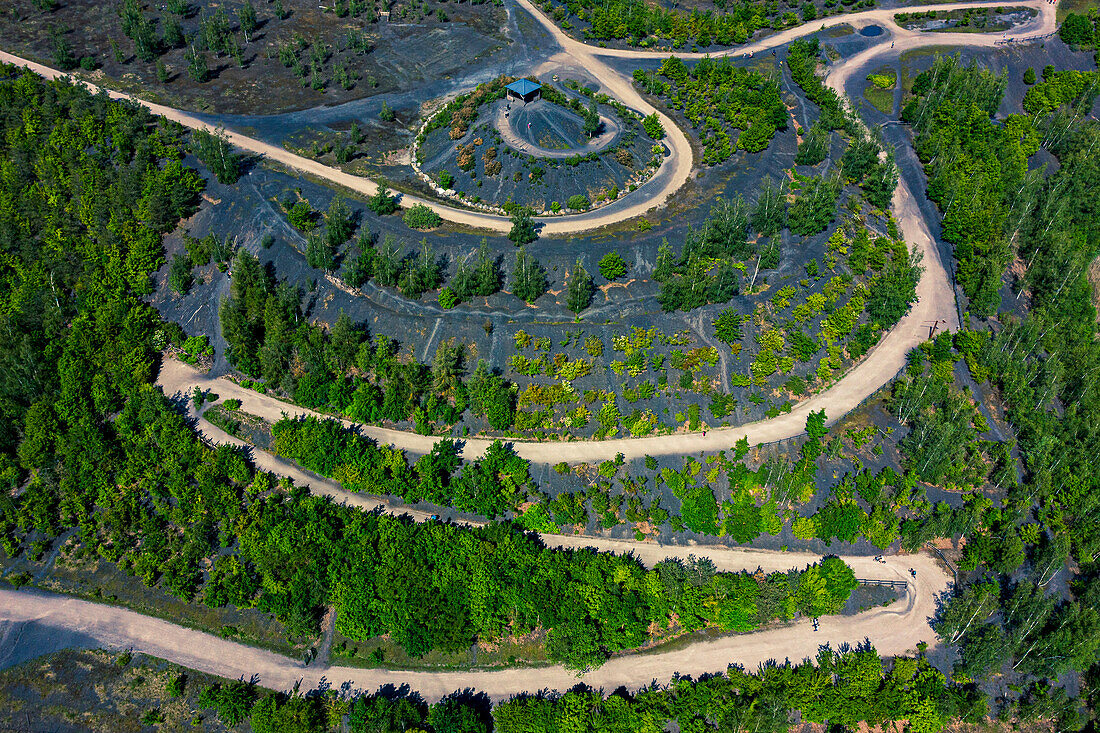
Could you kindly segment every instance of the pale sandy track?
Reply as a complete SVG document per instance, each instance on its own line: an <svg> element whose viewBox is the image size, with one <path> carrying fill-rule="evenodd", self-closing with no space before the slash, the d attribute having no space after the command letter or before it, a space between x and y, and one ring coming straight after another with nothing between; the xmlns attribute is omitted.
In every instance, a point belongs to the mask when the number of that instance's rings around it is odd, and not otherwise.
<svg viewBox="0 0 1100 733"><path fill-rule="evenodd" d="M676 651L616 658L581 678L558 666L506 670L435 673L309 666L274 653L239 644L128 610L46 593L0 589L0 621L16 624L31 622L78 632L109 648L131 648L195 669L232 678L258 676L261 686L288 690L300 679L307 690L324 680L335 688L346 682L359 689L372 690L383 684L408 684L430 701L468 686L499 700L521 692L551 689L563 691L580 681L609 692L623 685L633 690L653 682L666 683L676 674L694 675L724 671L729 664L740 664L752 669L770 659L799 661L815 657L820 644L838 645L869 640L883 656L913 652L920 641L936 642L927 620L935 611L934 599L947 589L948 577L929 555L888 558L885 565L863 557L844 558L861 577L903 580L910 584L900 601L850 617L821 617L819 631L814 632L809 620L760 632L695 643ZM819 560L817 555L697 547L675 549L675 554L694 553L712 558L720 569L788 569ZM674 548L649 547L639 553L647 564L673 552ZM579 543L613 550L622 549L623 543L585 539ZM909 566L918 570L915 580L908 575Z"/></svg>
<svg viewBox="0 0 1100 733"><path fill-rule="evenodd" d="M486 672L415 673L330 667L307 669L293 660L122 609L48 594L0 589L0 620L15 624L33 622L82 632L107 647L130 647L201 670L232 677L258 675L264 686L285 690L301 679L309 687L323 680L336 686L346 681L359 688L408 683L431 701L458 688L473 687L498 700L521 691L570 688L578 678L558 667ZM617 658L582 679L608 691L622 685L635 688L653 681L665 682L677 673L694 675L722 671L729 663L752 667L769 659L814 657L821 643L854 643L868 638L884 656L911 652L920 641L936 641L927 621L934 614L936 599L949 587L949 576L928 554L888 558L885 565L864 557L845 557L859 577L907 581L906 596L890 606L849 617L827 617L816 634L807 620L788 627L693 644L684 649L658 654ZM919 302L870 355L830 389L773 420L700 434L580 443L516 443L517 451L531 460L543 462L599 460L621 452L629 456L688 453L726 448L744 435L754 444L800 435L808 412L823 408L833 420L846 413L897 373L909 348L926 338L925 321L944 320L957 329L953 295L937 251L905 181L895 191L894 210L906 240L923 253L926 272L918 287ZM602 550L632 551L649 565L665 556L707 555L723 570L801 567L818 556L716 547L668 547L602 539L544 536L549 545L592 546ZM811 23L718 55L736 55L770 49L828 25L881 23L895 36L896 52L935 45L993 46L999 36L972 34L912 34L888 22L895 10L873 10ZM614 72L600 77L605 67L594 55L659 59L668 53L594 49L567 38L525 0L517 0L557 37L567 54L593 72L614 96L646 113L652 109L634 92L628 80ZM169 360L158 380L167 393L188 394L195 384L241 400L247 410L275 420L283 412L306 412L222 380L212 380ZM375 184L235 133L232 141L243 148L370 196ZM605 216L616 221L642 213L681 186L691 171L690 147L685 156L683 133L663 115L676 170L659 196L652 191L632 209ZM370 508L382 502L354 495L257 450L257 463L340 499ZM1023 40L1054 30L1054 6L1031 0L1011 4L1039 8L1035 22L1007 34ZM844 62L830 72L828 83L839 91L853 71L890 49L882 43ZM428 451L435 438L364 426L365 433L416 452ZM451 221L501 231L508 225L500 218L431 204ZM547 233L567 233L605 224L596 214L548 221ZM155 112L197 129L207 125L186 113L142 102ZM985 1L905 8L909 11L1004 5ZM49 78L60 73L0 52L0 59L30 67ZM484 450L487 441L470 440L466 447L472 456ZM206 423L199 422L210 439L230 439ZM908 576L908 567L917 568L917 578ZM703 54L676 54L689 59Z"/></svg>

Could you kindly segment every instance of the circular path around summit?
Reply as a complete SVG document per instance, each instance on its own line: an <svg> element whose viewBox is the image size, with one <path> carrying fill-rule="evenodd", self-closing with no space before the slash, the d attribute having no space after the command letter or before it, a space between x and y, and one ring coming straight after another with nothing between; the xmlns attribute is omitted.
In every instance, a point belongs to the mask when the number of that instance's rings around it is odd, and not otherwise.
<svg viewBox="0 0 1100 733"><path fill-rule="evenodd" d="M601 133L582 145L561 149L545 148L528 136L528 124L535 124L537 129L548 128L566 141L571 137L555 118L565 115L575 116L580 120L579 115L549 101L540 99L530 103L514 102L498 102L493 117L493 124L506 144L518 151L538 158L563 159L601 151L618 142L622 132L620 121L601 114Z"/></svg>

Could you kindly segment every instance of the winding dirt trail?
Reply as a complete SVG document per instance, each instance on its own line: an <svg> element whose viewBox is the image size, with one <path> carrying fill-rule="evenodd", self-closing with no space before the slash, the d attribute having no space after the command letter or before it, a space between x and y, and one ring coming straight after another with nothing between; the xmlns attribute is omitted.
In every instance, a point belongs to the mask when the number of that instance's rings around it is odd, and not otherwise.
<svg viewBox="0 0 1100 733"><path fill-rule="evenodd" d="M546 235L569 234L602 227L639 216L662 204L689 179L693 165L691 146L685 134L669 117L642 99L629 78L599 60L597 56L644 59L666 58L671 52L594 48L571 38L528 0L516 0L517 4L533 16L563 49L549 60L575 64L593 74L612 96L645 115L656 112L667 133L664 141L670 153L659 174L646 183L621 204L580 214L538 219ZM740 47L716 51L711 56L744 56L774 48L821 29L844 24L860 26L879 22L902 43L900 50L933 45L994 45L998 37L962 33L922 34L903 30L890 22L896 10L875 9L803 24ZM304 173L315 176L365 196L375 195L379 185L368 178L352 175L246 135L228 130L224 131L234 145ZM421 204L431 207L446 221L499 233L510 230L508 217L462 209L403 193L400 200L404 207ZM113 98L130 100L189 128L214 131L214 127L188 112L147 101L124 92L105 90ZM1040 33L1053 31L1055 8L1042 0L1021 0L1012 5L1039 9L1038 19L1007 34L1016 38L1033 31ZM0 61L24 67L53 80L72 75L0 50ZM996 1L905 7L905 11L946 10L970 7L997 7ZM683 59L700 58L705 53L675 53ZM84 82L94 92L100 88ZM870 50L854 58L866 56Z"/></svg>
<svg viewBox="0 0 1100 733"><path fill-rule="evenodd" d="M691 148L686 136L666 115L658 114L667 133L665 140L669 153L658 174L638 187L639 194L611 205L584 213L550 217L537 217L544 235L566 235L602 227L639 216L660 205L686 182L693 165ZM380 186L371 179L346 173L337 168L297 155L282 148L238 132L216 128L191 113L144 100L131 94L101 88L81 80L92 92L105 91L111 98L132 101L159 115L192 129L221 132L238 148L264 157L300 172L317 177L366 197L374 195ZM432 209L448 222L499 233L509 232L511 225L509 217L457 208L402 192L399 202L405 208L420 204ZM573 62L588 66L594 73L607 75L606 85L621 101L645 114L656 111L633 90L630 82L586 53L581 59L573 55ZM60 71L0 50L0 61L27 68L48 79L74 78L72 74Z"/></svg>
<svg viewBox="0 0 1100 733"><path fill-rule="evenodd" d="M677 674L694 675L724 672L731 663L754 669L766 660L787 658L794 662L815 657L820 644L839 645L868 639L883 656L913 652L920 641L936 642L927 620L935 611L935 599L947 590L949 577L928 554L887 558L885 565L865 557L844 557L859 577L906 582L904 595L892 604L855 615L821 617L819 631L814 631L809 618L778 628L695 643L673 651L615 657L600 668L580 677L558 665L493 671L421 672L346 668L318 664L307 666L299 661L120 608L37 591L0 589L0 621L12 631L30 623L76 632L107 648L132 648L194 669L231 678L258 676L261 686L285 690L301 680L306 690L324 681L336 688L346 682L354 688L372 691L382 684L408 684L430 701L469 686L498 701L519 693L545 689L564 691L581 681L609 692L621 686L634 690L655 681L665 684ZM679 548L638 548L626 543L583 538L574 543L606 550L633 550L647 565L670 554L709 556L721 570L787 570L818 561L817 555L703 547ZM917 569L916 579L908 575L909 567Z"/></svg>
<svg viewBox="0 0 1100 733"><path fill-rule="evenodd" d="M5 622L4 640L20 637L11 630L29 622L79 632L107 647L130 647L197 669L229 677L258 675L264 686L287 690L301 679L309 688L323 681L371 690L381 684L409 684L431 701L460 688L475 687L497 700L516 693L547 688L565 690L579 679L559 666L498 671L432 673L303 666L300 662L123 609L44 593L0 589L0 622ZM933 557L921 554L877 562L867 557L844 557L860 578L905 581L907 592L896 603L853 616L823 618L816 633L807 619L786 627L696 643L675 651L615 658L580 680L606 690L669 681L676 673L694 675L722 671L731 663L751 668L768 659L814 657L820 644L871 641L884 656L911 652L920 641L936 642L927 620L934 614L938 597L948 589L950 577ZM832 418L844 414L898 373L908 349L926 338L925 321L942 320L957 328L953 293L919 208L903 180L895 193L894 209L904 235L924 256L925 274L918 286L919 300L893 331L836 385L776 419L707 433L580 443L516 443L517 452L533 462L600 460L621 451L629 457L725 449L743 435L756 444L799 435L810 410L824 409ZM601 550L633 552L647 565L669 556L706 555L722 570L752 569L777 570L803 566L818 559L817 555L704 546L666 547L622 541L547 535L544 539L550 546L591 546ZM872 10L814 22L714 56L746 54L775 47L820 28L841 24L882 23L894 37L899 51L936 45L994 46L998 37L975 34L915 34L898 28L888 21L897 10ZM661 190L651 189L630 209L548 220L546 233L570 233L630 218L661 202L687 180L692 164L690 150L682 131L661 114L670 139L672 174ZM640 111L651 111L625 78L595 59L595 55L625 58L662 58L667 52L593 49L566 36L526 0L516 0L553 34L567 55L595 74L614 96ZM197 385L241 400L245 409L271 419L305 411L242 388L224 379L212 380L176 362L166 362L158 381L167 393L187 394ZM374 194L375 184L242 135L230 133L231 141L245 149L367 195ZM258 450L257 461L340 500L367 506L371 499L348 493ZM1039 0L1022 0L1013 4L1038 8L1038 18L1006 35L1022 40L1053 30L1055 8ZM849 59L829 73L828 83L838 90L865 63L892 51L883 42ZM498 231L508 228L500 217L429 204L449 221ZM435 438L363 426L364 433L415 452L427 452ZM157 113L193 128L206 129L207 124L185 112L136 100ZM25 66L49 78L64 76L55 70L0 52L0 60ZM943 4L906 10L994 7L997 2ZM486 441L470 440L466 450L473 455L485 449ZM209 438L219 439L212 425L200 422ZM690 59L703 54L676 54ZM419 200L405 196L406 205ZM132 97L109 91L112 97Z"/></svg>
<svg viewBox="0 0 1100 733"><path fill-rule="evenodd" d="M791 412L763 421L703 432L598 441L545 442L513 441L518 454L532 461L544 463L600 461L621 453L630 459L650 455L671 455L727 449L743 437L752 445L776 442L802 434L809 413L824 409L830 425L848 413L896 376L904 366L907 352L927 339L929 322L940 322L940 328L953 331L959 327L953 289L938 248L903 176L894 194L892 207L902 235L921 256L924 272L917 287L918 300L894 328L869 353L830 388L796 405ZM993 46L1005 36L1020 41L1051 32L1056 26L1055 7L1041 0L1022 0L1018 5L1038 9L1037 17L1005 34L921 33L902 29L890 21L897 10L879 9L838 16L790 29L745 46L712 54L742 56L782 45L805 34L836 25L881 23L888 31L881 42L828 70L825 82L842 94L849 77L874 59L916 48L943 45ZM567 55L599 78L615 96L637 109L652 110L626 78L596 59L596 55L626 58L663 58L664 52L592 48L568 36L528 0L516 0L556 39ZM241 399L247 411L276 420L283 414L312 414L305 410L239 387L226 379L211 380L180 365L168 364L158 380L167 393L189 393L196 386ZM380 427L359 425L362 433L418 454L429 451L435 438ZM685 182L691 171L690 146L679 127L661 115L673 150L687 149L687 153L672 155L676 178ZM999 6L994 1L910 7L908 11ZM477 438L465 440L465 456L481 456L491 441ZM705 54L678 54L692 59Z"/></svg>

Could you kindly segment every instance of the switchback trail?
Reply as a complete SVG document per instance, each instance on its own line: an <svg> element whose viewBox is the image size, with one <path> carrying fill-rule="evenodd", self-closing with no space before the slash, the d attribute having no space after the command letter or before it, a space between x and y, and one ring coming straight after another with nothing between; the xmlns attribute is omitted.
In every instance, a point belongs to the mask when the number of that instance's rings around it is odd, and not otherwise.
<svg viewBox="0 0 1100 733"><path fill-rule="evenodd" d="M664 140L669 153L657 174L644 183L629 197L604 207L583 213L551 217L535 217L544 235L569 234L599 228L641 215L660 205L686 182L693 166L691 147L685 134L665 115L652 107L634 90L629 80L586 54L580 58L573 56L573 61L591 70L611 92L627 105L644 114L657 113L667 134ZM221 130L188 112L147 101L130 94L104 88L110 97L134 102L165 118L189 128L214 132L222 131L235 146L281 164L289 168L327 181L366 197L374 195L380 186L369 178L354 175L288 151L280 147L232 130ZM512 224L509 217L450 206L402 192L399 203L406 208L418 204L428 206L448 222L499 233L509 232ZM48 79L75 78L73 74L60 71L0 50L0 61L27 68ZM86 81L79 81L96 93L100 88Z"/></svg>
<svg viewBox="0 0 1100 733"><path fill-rule="evenodd" d="M123 609L35 591L0 590L0 639L20 639L18 631L26 622L79 632L107 647L129 647L198 669L232 678L257 674L264 686L287 690L300 680L310 688L323 681L371 690L381 684L409 684L431 701L460 688L473 687L498 700L517 693L541 689L567 689L579 681L608 690L670 680L675 674L698 675L739 664L752 668L768 659L812 659L822 643L837 645L868 639L885 656L911 652L920 641L936 642L928 621L935 614L937 599L948 589L950 577L930 555L921 554L878 561L864 557L844 557L861 579L905 581L907 591L898 602L849 617L823 617L816 633L807 619L785 627L690 644L681 650L618 657L580 679L560 666L492 671L416 672L303 666L300 662ZM743 436L756 444L800 435L808 412L822 408L834 420L852 409L901 370L908 350L926 338L924 322L938 319L957 329L953 292L917 204L903 179L895 192L894 209L904 236L924 257L925 272L918 286L919 301L878 346L837 384L776 419L698 434L594 442L516 443L517 452L535 462L600 460L621 452L630 457L724 449ZM711 558L720 570L780 570L816 562L817 555L704 546L669 547L597 538L546 535L544 539L550 546L590 546L601 550L633 552L646 564L690 553ZM997 36L951 33L922 35L898 29L890 20L895 12L998 6L993 1L872 10L809 23L744 46L710 55L742 55L775 47L827 26L879 22L895 37L896 52L935 45L994 46ZM639 215L678 188L691 172L690 148L682 132L663 115L675 169L658 195L653 188L630 209L548 220L546 233L570 233ZM188 396L196 385L242 400L243 408L269 419L307 412L243 388L225 379L212 380L177 362L166 361L158 381L167 393ZM526 0L516 0L555 35L567 55L580 62L626 104L646 112L653 109L638 96L627 79L596 60L594 55L661 59L669 53L590 48L566 36ZM230 140L245 149L367 195L374 194L376 184L233 132ZM349 503L382 505L380 501L352 494L261 451L255 451L257 462ZM1005 35L1021 41L1053 30L1055 7L1038 0L1022 0L1013 5L1038 8L1039 18ZM449 221L498 231L508 228L502 218L429 203ZM364 433L414 452L427 452L436 438L364 426ZM835 67L827 79L838 90L858 67L891 51L882 42ZM205 129L207 124L187 113L137 100L153 111L190 127ZM50 79L65 75L0 51L0 60L27 66ZM486 440L467 441L470 455L485 450ZM202 431L213 438L216 428L200 421ZM704 54L676 54L689 59Z"/></svg>
<svg viewBox="0 0 1100 733"><path fill-rule="evenodd" d="M300 680L306 690L324 682L337 689L346 681L354 688L371 691L384 684L407 684L431 702L459 689L472 688L498 701L515 694L544 689L564 691L581 682L609 692L621 686L636 690L653 682L666 683L675 676L724 672L731 663L751 669L770 659L798 661L815 657L821 644L839 645L869 640L884 657L914 652L919 641L936 642L927 620L935 613L935 601L948 587L949 577L931 556L923 554L888 558L884 564L867 557L844 557L859 578L905 582L907 587L899 601L852 616L821 616L819 631L815 632L809 619L762 631L692 643L680 649L614 657L598 669L580 677L559 666L477 671L421 672L312 665L121 608L38 591L0 589L0 631L18 640L23 624L36 623L48 628L75 632L103 646L144 652L191 668L229 678L258 676L261 686L288 691ZM665 548L589 538L563 538L563 542L605 550L634 551L647 566L667 555L685 556L689 552L712 559L720 570L783 570L803 567L821 559L813 554L706 547ZM34 634L43 654L56 651L43 643L49 634ZM910 566L918 571L915 578L908 573Z"/></svg>
<svg viewBox="0 0 1100 733"><path fill-rule="evenodd" d="M601 461L621 453L629 459L649 455L673 455L727 449L744 436L752 446L775 442L801 435L809 413L824 409L830 424L847 414L897 375L904 366L907 352L927 339L930 322L939 322L942 330L957 331L959 324L954 292L938 249L904 176L894 193L892 207L903 237L920 256L924 271L917 288L918 300L896 326L858 363L833 386L797 405L791 412L763 421L702 432L597 441L539 442L513 441L517 453L531 461L543 463ZM781 45L800 36L832 25L883 22L891 36L828 71L826 82L841 94L850 75L877 57L935 45L995 46L999 37L995 34L949 33L921 33L903 30L890 21L897 10L876 9L806 24L738 48L713 55L743 55ZM158 380L167 393L189 393L196 385L241 400L246 410L274 421L284 413L298 415L311 412L242 388L226 379L212 380L181 365L168 362ZM516 0L550 32L569 55L594 73L607 69L608 75L599 77L614 94L634 105L642 101L628 80L595 59L596 55L648 58L668 56L660 52L592 48L569 37L527 0ZM436 438L381 427L360 425L362 433L415 453L429 452ZM1019 5L1038 9L1036 19L1002 35L1018 41L1048 33L1055 27L1055 8L1042 0L1023 0ZM909 7L906 11L999 6L994 1ZM465 439L465 456L481 456L491 440ZM894 49L884 41L895 36ZM688 58L704 54L676 54Z"/></svg>
<svg viewBox="0 0 1100 733"><path fill-rule="evenodd" d="M988 0L977 2L953 2L874 9L837 15L808 22L735 47L701 52L683 52L669 49L655 50L596 48L574 39L549 19L529 0L515 0L519 5L535 16L560 45L571 55L578 46L597 56L634 59L663 59L673 56L683 59L717 58L738 56L745 57L777 48L801 37L833 27L847 25L859 28L874 24L882 26L886 33L879 37L879 43L872 48L879 48L893 36L898 44L894 52L904 52L910 48L932 45L947 45L994 46L1001 35L1019 41L1056 30L1056 6L1042 0L1024 0L1007 4ZM1025 7L1037 10L1039 15L1031 21L1006 32L982 34L978 33L925 32L905 30L893 22L893 16L899 13L918 13L930 11L948 11L972 8L1000 8L1004 7ZM929 42L912 41L916 38L936 39Z"/></svg>
<svg viewBox="0 0 1100 733"><path fill-rule="evenodd" d="M575 64L591 73L613 97L643 114L656 112L665 130L669 154L659 173L622 203L580 214L539 219L544 234L570 234L605 226L639 216L662 204L688 180L694 163L690 144L683 130L661 111L654 108L635 90L631 80L596 57L601 56L622 58L655 59L674 55L684 58L747 56L755 52L774 49L797 38L835 25L881 23L900 41L899 50L928 45L995 45L996 35L952 33L922 34L902 29L891 22L894 13L998 6L997 2L956 3L863 11L806 23L742 46L707 54L596 48L572 39L528 0L515 0L519 6L528 12L548 31L563 50L550 60ZM378 183L364 177L352 175L249 136L226 129L226 135L234 145L297 170L315 176L367 197L376 194ZM498 232L508 232L511 223L507 217L454 207L402 193L401 205L425 204L434 210L444 219L457 224ZM112 98L131 100L158 114L190 128L214 131L214 127L192 113L143 100L137 96L107 89ZM1038 9L1038 20L1003 35L1021 38L1027 32L1047 33L1055 27L1055 7L1044 0L1021 0L1012 5ZM74 76L0 50L0 61L26 67L50 80ZM95 92L99 87L82 81Z"/></svg>

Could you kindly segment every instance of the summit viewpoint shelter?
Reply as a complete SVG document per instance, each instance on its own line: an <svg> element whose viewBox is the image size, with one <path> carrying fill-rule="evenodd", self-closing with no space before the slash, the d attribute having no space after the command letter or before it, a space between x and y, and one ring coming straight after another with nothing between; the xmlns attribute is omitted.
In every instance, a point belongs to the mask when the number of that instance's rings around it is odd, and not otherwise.
<svg viewBox="0 0 1100 733"><path fill-rule="evenodd" d="M522 78L506 85L507 94L509 98L520 100L525 103L541 98L541 84Z"/></svg>

